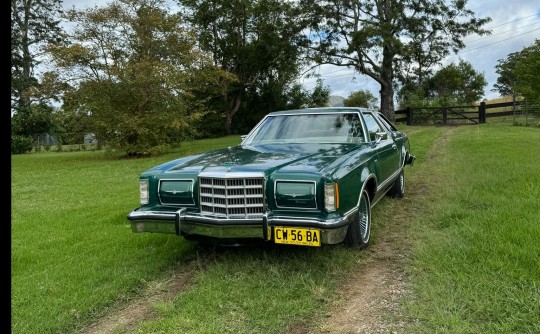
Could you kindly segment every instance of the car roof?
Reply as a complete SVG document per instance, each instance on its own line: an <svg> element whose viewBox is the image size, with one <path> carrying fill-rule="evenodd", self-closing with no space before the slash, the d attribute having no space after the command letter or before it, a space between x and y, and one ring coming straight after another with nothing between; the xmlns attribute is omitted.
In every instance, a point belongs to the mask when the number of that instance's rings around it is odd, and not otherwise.
<svg viewBox="0 0 540 334"><path fill-rule="evenodd" d="M295 109L279 111L271 112L267 115L273 115L294 114L307 114L318 113L341 112L360 112L371 111L370 109L358 107L319 107L317 108L309 108Z"/></svg>

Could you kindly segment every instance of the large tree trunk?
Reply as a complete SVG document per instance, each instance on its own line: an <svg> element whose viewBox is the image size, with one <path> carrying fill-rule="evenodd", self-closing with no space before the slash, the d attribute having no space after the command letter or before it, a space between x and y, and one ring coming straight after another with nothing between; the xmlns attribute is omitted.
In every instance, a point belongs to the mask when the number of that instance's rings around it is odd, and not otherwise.
<svg viewBox="0 0 540 334"><path fill-rule="evenodd" d="M241 93L237 93L232 96L232 101L229 102L231 103L226 105L227 110L226 111L226 130L228 135L231 134L232 126L232 120L234 116L239 109L241 102Z"/></svg>
<svg viewBox="0 0 540 334"><path fill-rule="evenodd" d="M390 84L386 83L381 84L380 94L381 100L380 107L381 111L389 120L394 121L395 118L394 109L393 97L394 93L391 82Z"/></svg>
<svg viewBox="0 0 540 334"><path fill-rule="evenodd" d="M393 73L393 53L389 51L388 47L385 47L383 51L383 58L381 70L381 78L380 82L381 86L380 92L381 102L380 107L381 111L389 120L393 121L395 120L394 105Z"/></svg>
<svg viewBox="0 0 540 334"><path fill-rule="evenodd" d="M27 95L31 80L32 70L32 64L33 60L30 51L29 26L29 22L31 15L30 10L30 6L25 3L23 21L20 26L22 38L21 41L21 47L23 52L22 59L22 77L23 85L21 90L19 93L19 110L24 110L24 112L28 113L30 108L30 99Z"/></svg>

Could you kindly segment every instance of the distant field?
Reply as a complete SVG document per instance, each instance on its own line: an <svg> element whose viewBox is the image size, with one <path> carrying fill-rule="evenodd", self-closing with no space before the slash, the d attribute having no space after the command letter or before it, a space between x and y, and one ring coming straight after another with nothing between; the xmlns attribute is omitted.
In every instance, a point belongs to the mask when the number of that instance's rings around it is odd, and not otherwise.
<svg viewBox="0 0 540 334"><path fill-rule="evenodd" d="M287 333L293 324L323 322L330 301L336 298L343 276L366 261L372 261L369 250L359 252L343 247L304 248L300 247L243 248L226 252L203 251L194 243L173 235L133 234L125 216L138 205L138 177L140 172L176 157L237 144L239 136L189 142L165 156L141 159L109 160L99 151L12 155L11 250L11 332L23 334L74 333L139 296L157 291L175 273L184 272L189 279L187 288L170 301L152 304L153 315L128 331L135 333ZM540 129L492 123L475 126L451 127L399 127L410 134L413 151L418 158L414 166L406 171L408 183L423 184L423 190L406 195L423 204L422 214L409 213L409 222L396 226L412 245L407 262L411 295L403 299L399 312L387 315L394 321L405 322L404 333L540 333L540 242L540 200ZM398 206L405 202L385 198L374 210L374 242L377 242L377 224L385 224L385 205Z"/></svg>

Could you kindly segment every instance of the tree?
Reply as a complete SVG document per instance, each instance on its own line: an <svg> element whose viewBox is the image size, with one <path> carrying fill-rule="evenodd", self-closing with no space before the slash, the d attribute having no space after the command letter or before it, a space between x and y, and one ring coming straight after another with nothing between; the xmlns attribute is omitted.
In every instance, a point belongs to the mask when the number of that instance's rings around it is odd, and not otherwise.
<svg viewBox="0 0 540 334"><path fill-rule="evenodd" d="M252 92L264 86L270 87L277 84L284 88L297 77L299 65L299 50L294 43L301 30L290 13L293 9L291 2L278 0L178 0L179 4L185 9L184 15L198 32L199 36L198 41L202 49L211 54L214 64L236 78L236 82L225 82L221 87L221 110L224 114L226 133L232 132L233 119L242 106L248 91Z"/></svg>
<svg viewBox="0 0 540 334"><path fill-rule="evenodd" d="M515 96L515 91L517 79L516 77L517 73L515 68L521 56L520 52L510 53L506 59L499 59L497 65L495 66L496 72L499 76L498 75L497 81L494 85L493 91L497 91L503 96L510 95Z"/></svg>
<svg viewBox="0 0 540 334"><path fill-rule="evenodd" d="M11 0L11 88L12 108L16 110L27 108L30 104L30 100L27 94L28 89L36 85L38 80L34 76L34 69L40 62L41 51L40 47L47 44L57 44L62 43L63 31L60 25L59 17L62 13L61 4L63 0Z"/></svg>
<svg viewBox="0 0 540 334"><path fill-rule="evenodd" d="M476 71L469 62L461 60L456 64L452 63L441 68L432 75L426 75L421 85L415 85L411 80L408 84L401 87L398 93L398 100L402 107L409 106L413 106L418 107L460 105L462 104L469 105L479 101L483 97L484 89L487 84L484 74Z"/></svg>
<svg viewBox="0 0 540 334"><path fill-rule="evenodd" d="M358 90L360 91L351 92L347 98L343 102L345 107L357 107L372 108L376 106L377 100L375 96L371 92L367 90Z"/></svg>
<svg viewBox="0 0 540 334"><path fill-rule="evenodd" d="M180 141L191 135L191 122L200 115L201 104L193 98L193 92L209 85L215 85L224 77L195 47L195 35L184 27L184 23L179 15L169 13L162 0L123 0L111 2L107 7L95 7L81 11L69 10L66 17L78 27L70 33L71 45L63 47L51 47L50 51L64 78L77 78L70 81L73 88L64 95L63 109L71 115L71 119L78 116L88 124L87 132L94 133L98 141L110 149L122 151L129 155L144 155L153 153L161 147Z"/></svg>
<svg viewBox="0 0 540 334"><path fill-rule="evenodd" d="M329 98L330 94L330 88L324 85L322 79L318 79L316 85L313 90L308 100L303 107L323 107L328 105Z"/></svg>
<svg viewBox="0 0 540 334"><path fill-rule="evenodd" d="M476 71L469 62L460 60L458 64L450 64L437 71L432 77L428 79L428 87L427 96L442 99L446 105L457 104L471 104L480 100L483 96L485 87L487 83L484 75Z"/></svg>
<svg viewBox="0 0 540 334"><path fill-rule="evenodd" d="M49 98L57 98L49 89L47 96L39 93L44 93L42 84L35 73L35 69L43 59L42 47L48 44L60 44L63 40L63 33L59 19L62 12L61 6L62 0L11 0L11 110L12 116L20 114L13 129L13 134L34 137L43 132L48 132L52 130L49 112L51 107L47 106ZM37 124L41 125L35 129L31 127ZM33 120L26 123L20 120ZM48 125L45 129L42 125Z"/></svg>
<svg viewBox="0 0 540 334"><path fill-rule="evenodd" d="M531 46L526 47L521 51L509 54L506 59L500 59L496 67L496 72L499 76L497 82L494 86L494 91L498 91L502 95L510 95L514 96L518 94L523 96L528 99L533 100L540 100L540 86L537 79L538 73L540 73L540 40L536 40Z"/></svg>
<svg viewBox="0 0 540 334"><path fill-rule="evenodd" d="M350 1L337 0L319 1L301 0L300 5L308 11L306 19L311 29L305 42L309 58L318 64L329 64L354 68L358 72L369 76L380 84L380 109L389 119L394 119L394 87L396 79L407 77L405 71L415 70L418 74L429 73L428 68L436 64L452 51L456 52L465 46L462 40L465 36L475 33L480 35L489 33L481 27L490 21L490 18L478 19L474 13L466 8L467 0L459 0L450 2L421 0L416 1L398 0L378 1L374 0Z"/></svg>
<svg viewBox="0 0 540 334"><path fill-rule="evenodd" d="M250 130L268 113L274 111L294 109L310 107L323 107L328 105L330 93L330 88L324 85L322 79L318 79L316 84L312 91L308 91L305 87L297 83L268 82L263 82L253 88L247 90L245 98L245 107L239 109L237 116L233 125L233 129L238 133L246 133Z"/></svg>
<svg viewBox="0 0 540 334"><path fill-rule="evenodd" d="M12 116L11 129L13 134L24 136L35 140L41 134L46 133L55 128L54 115L54 108L45 103L41 103L32 105L32 112L19 112Z"/></svg>
<svg viewBox="0 0 540 334"><path fill-rule="evenodd" d="M540 84L538 81L538 76L540 72L540 40L537 39L534 44L526 48L522 52L522 57L516 66L517 79L516 82L516 91L518 92L528 100L533 101L540 102Z"/></svg>

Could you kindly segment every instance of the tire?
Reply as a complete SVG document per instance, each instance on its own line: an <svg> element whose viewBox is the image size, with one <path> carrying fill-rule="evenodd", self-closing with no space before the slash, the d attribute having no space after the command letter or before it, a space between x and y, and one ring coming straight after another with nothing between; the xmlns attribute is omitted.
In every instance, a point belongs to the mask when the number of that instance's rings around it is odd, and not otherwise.
<svg viewBox="0 0 540 334"><path fill-rule="evenodd" d="M404 196L405 190L405 182L404 173L403 169L402 169L397 179L389 191L388 194L390 197L401 198Z"/></svg>
<svg viewBox="0 0 540 334"><path fill-rule="evenodd" d="M353 247L359 249L363 249L367 247L369 243L370 239L371 223L371 208L370 199L368 193L365 188L362 192L358 208L353 221L349 225L345 239L345 245Z"/></svg>

